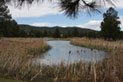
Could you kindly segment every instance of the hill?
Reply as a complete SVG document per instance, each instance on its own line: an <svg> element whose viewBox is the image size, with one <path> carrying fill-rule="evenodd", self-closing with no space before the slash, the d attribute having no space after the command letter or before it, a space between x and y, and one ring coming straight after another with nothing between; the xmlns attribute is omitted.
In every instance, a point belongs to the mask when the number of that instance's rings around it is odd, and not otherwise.
<svg viewBox="0 0 123 82"><path fill-rule="evenodd" d="M72 31L76 28L80 33L94 32L98 32L97 31L89 29L82 28L78 27L62 27L58 26L50 27L42 26L44 27L39 27L27 25L22 24L18 26L26 32L30 32L33 28L33 30L44 31L56 32L54 31L57 29L62 33L66 33Z"/></svg>

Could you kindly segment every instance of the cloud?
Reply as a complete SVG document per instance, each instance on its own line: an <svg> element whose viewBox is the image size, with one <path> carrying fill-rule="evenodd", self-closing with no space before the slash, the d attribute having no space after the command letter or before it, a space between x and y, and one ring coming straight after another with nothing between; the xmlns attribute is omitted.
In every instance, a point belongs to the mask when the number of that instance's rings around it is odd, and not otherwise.
<svg viewBox="0 0 123 82"><path fill-rule="evenodd" d="M120 17L121 25L120 25L122 32L123 30L123 16Z"/></svg>
<svg viewBox="0 0 123 82"><path fill-rule="evenodd" d="M100 26L101 20L92 20L87 23L78 25L77 26L79 27L92 29L96 30L100 30Z"/></svg>
<svg viewBox="0 0 123 82"><path fill-rule="evenodd" d="M10 13L11 13L13 18L28 17L36 17L48 15L51 14L49 15L56 14L60 14L59 9L57 6L55 9L55 5L56 6L54 2L43 1L45 2L43 3L38 3L40 4L34 3L30 6L30 7L26 5L20 9L21 8L15 8L14 6L8 5L9 10L10 8Z"/></svg>
<svg viewBox="0 0 123 82"><path fill-rule="evenodd" d="M49 23L41 22L42 23L37 23L29 24L32 26L53 26L53 25Z"/></svg>
<svg viewBox="0 0 123 82"><path fill-rule="evenodd" d="M101 20L92 20L84 24L77 25L75 25L79 27L92 29L97 30L101 30L100 27L100 23L103 21ZM121 21L121 22L120 26L122 31L123 31L123 16L121 16L119 20Z"/></svg>
<svg viewBox="0 0 123 82"><path fill-rule="evenodd" d="M113 0L112 0L114 4L116 7L117 8L118 8L122 9L123 7L123 0L115 0L117 1ZM107 2L106 7L110 7L114 5L110 4L108 4ZM105 5L104 3L103 5Z"/></svg>
<svg viewBox="0 0 123 82"><path fill-rule="evenodd" d="M50 27L59 26L65 28L66 27L70 27L72 26L68 26L57 24L55 24L51 23L53 24L46 22L38 22L36 23L30 24L28 25L35 26L39 26L37 27L46 26Z"/></svg>
<svg viewBox="0 0 123 82"><path fill-rule="evenodd" d="M123 8L123 0L110 0L108 1L106 2L103 2L103 0L97 0L96 1L98 6L99 5L100 5L105 8L114 7L115 4L116 8L121 8L119 9ZM110 1L114 2L113 3L112 5L110 2L109 2ZM106 1L106 0L104 0L104 1ZM93 1L94 0L92 0L92 1Z"/></svg>
<svg viewBox="0 0 123 82"><path fill-rule="evenodd" d="M93 29L94 30L99 30L97 31L101 30L100 27L100 23L103 21L101 20L92 20L88 22L83 24L75 25L75 26L83 28ZM55 26L68 27L72 27L70 26L65 25L67 26L65 26L57 24L53 24L45 22L39 22L35 23L29 25L36 26L49 26L50 27ZM120 16L120 20L121 22L120 26L122 31L123 31L123 16Z"/></svg>
<svg viewBox="0 0 123 82"><path fill-rule="evenodd" d="M76 25L74 25L78 27L91 29L98 30L98 31L102 29L100 29L100 23L103 21L101 20L92 20L88 22L83 24ZM36 26L49 26L50 27L55 26L68 27L70 27L70 25L68 26L67 25L65 26L57 24L53 24L45 22L39 22L35 23L29 25ZM123 31L123 16L120 16L120 19L119 19L121 22L120 26L122 31Z"/></svg>
<svg viewBox="0 0 123 82"><path fill-rule="evenodd" d="M52 0L55 2L48 2L47 0L45 1L43 2L45 3L38 3L40 4L33 3L29 8L26 4L23 8L22 6L22 9L16 8L10 5L8 5L9 8L13 18L28 17L36 17L48 15L60 14L62 13L58 11L60 11L59 7L55 4L57 0ZM123 8L123 0L117 0L116 3L117 1L116 6L118 8ZM107 6L109 6L108 4Z"/></svg>
<svg viewBox="0 0 123 82"><path fill-rule="evenodd" d="M117 8L123 8L123 0L117 0L116 5Z"/></svg>

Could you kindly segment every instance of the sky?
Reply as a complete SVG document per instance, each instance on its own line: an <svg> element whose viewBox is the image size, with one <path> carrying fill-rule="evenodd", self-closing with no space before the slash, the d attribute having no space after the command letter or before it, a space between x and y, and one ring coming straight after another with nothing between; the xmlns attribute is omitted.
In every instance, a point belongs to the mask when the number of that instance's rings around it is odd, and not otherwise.
<svg viewBox="0 0 123 82"><path fill-rule="evenodd" d="M100 30L100 24L103 20L103 13L107 11L106 10L111 6L109 5L108 4L106 8L102 8L100 9L102 13L101 14L99 13L91 13L91 17L87 12L80 12L80 13L77 18L73 18L75 19L66 16L63 12L60 12L60 9L56 3L57 2L49 2L45 1L44 3L33 3L30 7L28 4L28 6L26 5L20 8L18 7L16 7L12 5L8 5L8 7L10 10L10 12L13 18L14 19L16 20L18 24L26 24L34 26L50 26L48 27L56 26L60 26L64 27L71 26L76 26L82 28L87 28L95 30ZM121 21L121 25L120 25L122 32L123 30L123 0L117 0L118 2L116 4L116 10L118 11L118 15L120 18L119 20Z"/></svg>

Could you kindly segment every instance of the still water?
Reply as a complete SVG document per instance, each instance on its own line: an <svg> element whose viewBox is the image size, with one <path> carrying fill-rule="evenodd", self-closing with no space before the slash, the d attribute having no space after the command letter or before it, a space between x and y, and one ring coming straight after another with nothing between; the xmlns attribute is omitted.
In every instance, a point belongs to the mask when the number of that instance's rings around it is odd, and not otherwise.
<svg viewBox="0 0 123 82"><path fill-rule="evenodd" d="M49 51L44 54L44 57L38 57L34 60L36 60L36 62L40 62L40 64L51 65L56 65L62 63L60 62L64 62L66 64L80 62L78 61L87 62L96 62L101 61L105 58L106 58L107 53L106 52L94 49L85 48L83 47L75 46L70 44L70 41L47 41L48 44L52 47Z"/></svg>

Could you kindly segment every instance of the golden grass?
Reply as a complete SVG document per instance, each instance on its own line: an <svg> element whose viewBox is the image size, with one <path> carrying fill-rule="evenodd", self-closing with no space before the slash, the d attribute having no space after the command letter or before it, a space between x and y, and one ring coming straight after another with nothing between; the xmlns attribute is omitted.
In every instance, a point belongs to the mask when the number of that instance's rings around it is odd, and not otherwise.
<svg viewBox="0 0 123 82"><path fill-rule="evenodd" d="M93 48L100 49L108 51L108 57L109 55L108 59L102 62L97 64L96 67L97 68L102 67L102 71L98 70L100 69L95 69L100 72L96 72L98 73L103 72L101 71L105 72L105 80L107 81L102 81L102 80L99 82L123 82L123 77L122 79L123 73L123 42L122 40L116 41L106 41L102 39L97 39L81 38L75 38L71 39L72 42L71 43L75 45L82 46L90 48ZM101 75L100 77L102 77ZM98 75L97 76L98 78Z"/></svg>
<svg viewBox="0 0 123 82"><path fill-rule="evenodd" d="M32 66L32 60L34 56L35 55L31 55L29 52L29 50L37 49L41 49L43 51L38 54L39 55L43 55L40 53L42 53L48 49L47 47L49 46L41 39L35 38L36 39L32 38L3 38L1 39L0 40L0 75L8 76L12 76L17 77L21 79L26 78L24 77L28 77L28 78L33 76L33 71L35 76L36 67Z"/></svg>
<svg viewBox="0 0 123 82"><path fill-rule="evenodd" d="M75 38L71 39L72 42L70 43L77 45L91 48L92 47L93 48L105 50L107 51L108 50L109 51L113 49L114 50L119 50L119 48L121 52L123 49L123 41L122 40L114 41L107 41L103 39L97 39L83 38Z"/></svg>
<svg viewBox="0 0 123 82"><path fill-rule="evenodd" d="M42 46L43 50L47 44L43 41L40 39L35 39L27 38L29 39L21 38L17 39L9 38L5 38L1 40L0 41L0 75L1 75L18 78L18 79L35 82L123 82L123 77L122 79L123 73L123 51L122 53L123 47L123 41L110 42L108 41L97 39L79 38L75 38L71 39L72 43L73 44L81 46L89 47L91 48L104 49L109 52L109 58L103 61L104 62L99 62L95 64L93 63L83 63L81 62L65 66L64 63L59 64L61 65L55 66L46 66L44 65L40 66L36 64L32 64L32 60L34 55L30 55L28 52L28 50L35 48L40 48L43 44L43 48Z"/></svg>

